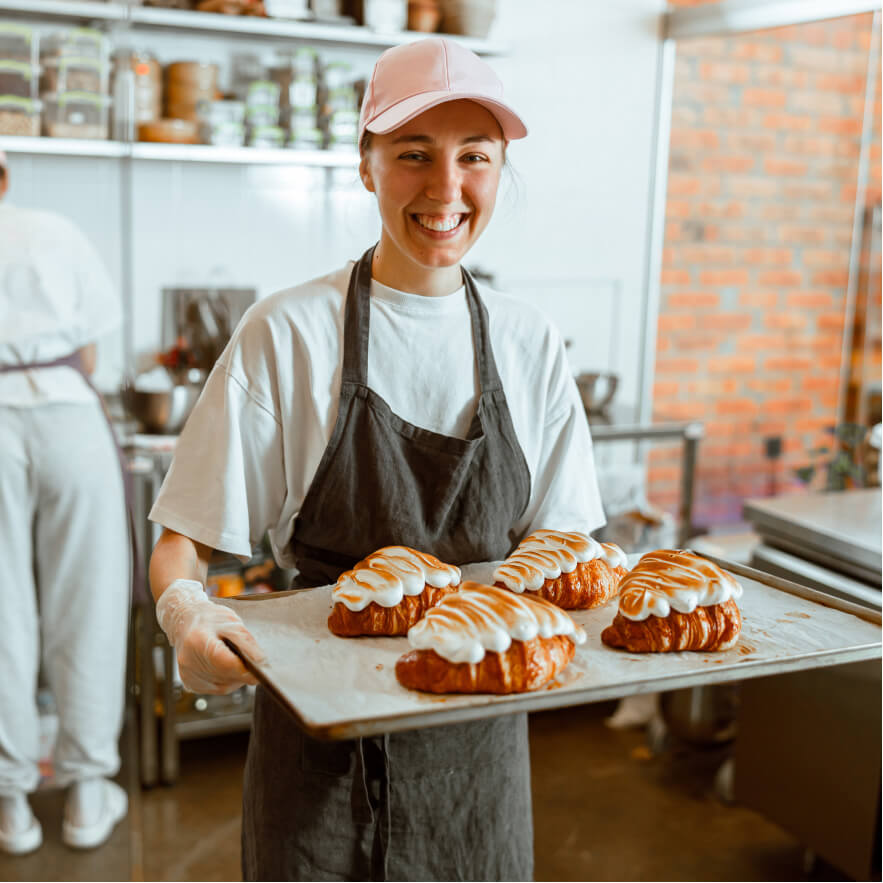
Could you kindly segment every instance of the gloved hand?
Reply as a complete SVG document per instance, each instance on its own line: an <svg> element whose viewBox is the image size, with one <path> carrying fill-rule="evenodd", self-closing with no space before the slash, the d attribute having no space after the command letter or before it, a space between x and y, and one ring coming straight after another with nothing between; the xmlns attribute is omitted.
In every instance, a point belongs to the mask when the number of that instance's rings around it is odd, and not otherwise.
<svg viewBox="0 0 883 883"><path fill-rule="evenodd" d="M266 662L266 656L234 610L212 602L206 595L203 586L196 580L178 579L172 582L161 595L156 605L157 620L177 653L179 672L183 686L192 692L222 694L230 693L244 684L256 684L256 680L245 668L242 662L223 642L222 638L227 637L251 660L259 664Z"/></svg>

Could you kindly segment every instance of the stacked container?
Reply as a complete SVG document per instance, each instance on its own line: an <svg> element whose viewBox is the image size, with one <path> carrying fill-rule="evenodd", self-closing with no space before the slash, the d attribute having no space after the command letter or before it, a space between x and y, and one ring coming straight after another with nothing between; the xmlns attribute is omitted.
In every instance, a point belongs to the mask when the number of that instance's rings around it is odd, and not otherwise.
<svg viewBox="0 0 883 883"><path fill-rule="evenodd" d="M40 120L42 105L38 98L40 71L38 45L38 36L35 30L27 25L10 22L0 22L0 135L15 135L36 136L40 134Z"/></svg>
<svg viewBox="0 0 883 883"><path fill-rule="evenodd" d="M301 47L281 58L279 65L271 69L271 78L280 84L281 89L280 104L282 125L288 129L289 135L288 146L300 149L318 149L324 146L324 135L319 126L320 61L316 51L308 47Z"/></svg>
<svg viewBox="0 0 883 883"><path fill-rule="evenodd" d="M99 31L86 28L72 28L50 34L43 39L39 50L42 68L43 132L51 137L107 139L109 132L109 113L110 45L108 37Z"/></svg>
<svg viewBox="0 0 883 883"><path fill-rule="evenodd" d="M254 81L249 85L245 101L248 142L250 146L265 148L281 148L284 144L285 132L279 124L281 114L280 101L281 89L277 82L262 79Z"/></svg>
<svg viewBox="0 0 883 883"><path fill-rule="evenodd" d="M359 115L359 88L354 80L351 66L345 62L331 62L325 65L323 80L321 124L326 136L326 146L331 149L352 151L356 146Z"/></svg>

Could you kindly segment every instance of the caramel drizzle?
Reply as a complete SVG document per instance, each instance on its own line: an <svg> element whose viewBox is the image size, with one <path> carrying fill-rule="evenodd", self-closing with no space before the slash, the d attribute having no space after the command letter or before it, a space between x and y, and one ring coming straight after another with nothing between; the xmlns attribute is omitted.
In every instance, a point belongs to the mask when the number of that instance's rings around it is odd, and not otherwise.
<svg viewBox="0 0 883 883"><path fill-rule="evenodd" d="M510 638L517 640L525 639L525 633L536 630L544 637L575 634L582 632L564 611L543 599L530 596L519 596L505 590L466 580L457 593L447 596L440 604L428 611L423 620L416 627L439 634L444 632L474 636L499 629L506 632Z"/></svg>
<svg viewBox="0 0 883 883"><path fill-rule="evenodd" d="M697 606L710 606L742 595L742 587L733 577L708 560L683 550L659 550L643 555L636 566L623 579L620 585L619 610L628 618L637 619L646 616L646 611L656 606L654 602L662 601L662 608L671 606L680 612L689 612Z"/></svg>
<svg viewBox="0 0 883 883"><path fill-rule="evenodd" d="M362 600L366 594L371 595L392 591L398 587L402 594L410 594L405 589L409 582L415 589L419 580L419 589L412 594L420 594L426 583L438 587L459 583L460 577L459 568L444 563L432 555L403 546L387 546L376 551L339 576L333 592L334 600L356 602Z"/></svg>
<svg viewBox="0 0 883 883"><path fill-rule="evenodd" d="M624 553L614 544L600 544L588 535L578 532L566 532L550 530L537 530L522 541L513 554L494 572L494 579L504 583L512 590L520 593L526 588L535 590L540 588L545 579L573 571L579 563L602 557L616 559Z"/></svg>

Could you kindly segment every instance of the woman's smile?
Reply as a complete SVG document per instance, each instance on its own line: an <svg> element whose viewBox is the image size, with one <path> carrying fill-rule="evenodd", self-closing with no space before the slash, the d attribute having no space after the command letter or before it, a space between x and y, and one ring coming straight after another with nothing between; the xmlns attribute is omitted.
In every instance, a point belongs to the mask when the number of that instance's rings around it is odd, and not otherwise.
<svg viewBox="0 0 883 883"><path fill-rule="evenodd" d="M409 214L423 233L437 239L449 239L459 234L470 216L469 212L462 212L445 215L418 213Z"/></svg>

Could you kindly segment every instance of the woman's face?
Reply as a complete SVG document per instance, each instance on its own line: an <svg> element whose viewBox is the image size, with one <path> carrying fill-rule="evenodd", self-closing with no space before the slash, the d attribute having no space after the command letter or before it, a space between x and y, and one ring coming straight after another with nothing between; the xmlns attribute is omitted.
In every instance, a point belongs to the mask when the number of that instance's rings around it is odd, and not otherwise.
<svg viewBox="0 0 883 883"><path fill-rule="evenodd" d="M403 278L409 279L423 272L457 265L485 229L493 213L505 152L503 135L496 118L481 105L465 100L455 100L433 108L385 135L372 135L370 148L362 159L360 171L365 187L376 195L383 226L379 251L388 269L400 269Z"/></svg>

